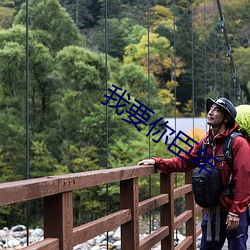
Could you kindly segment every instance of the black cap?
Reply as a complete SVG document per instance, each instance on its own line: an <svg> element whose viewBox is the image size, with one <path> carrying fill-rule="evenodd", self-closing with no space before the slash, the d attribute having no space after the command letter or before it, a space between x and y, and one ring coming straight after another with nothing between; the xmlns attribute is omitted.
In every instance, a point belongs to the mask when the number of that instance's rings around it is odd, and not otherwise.
<svg viewBox="0 0 250 250"><path fill-rule="evenodd" d="M207 113L208 113L212 105L215 104L219 106L225 110L231 115L234 120L235 120L237 113L237 112L234 105L227 99L223 97L221 97L221 98L213 100L214 99L208 98L206 101L206 105Z"/></svg>

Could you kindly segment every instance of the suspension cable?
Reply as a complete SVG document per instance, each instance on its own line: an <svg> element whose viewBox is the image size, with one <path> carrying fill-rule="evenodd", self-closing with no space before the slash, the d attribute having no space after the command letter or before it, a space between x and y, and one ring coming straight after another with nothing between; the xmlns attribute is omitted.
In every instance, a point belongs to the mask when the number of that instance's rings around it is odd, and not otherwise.
<svg viewBox="0 0 250 250"><path fill-rule="evenodd" d="M104 22L105 28L105 69L105 76L106 92L106 96L108 96L108 81L109 77L108 72L108 21L107 23L108 17L108 0L105 0L105 24ZM108 154L109 140L108 142L109 135L108 130L109 126L108 111L108 105L106 105L106 169L110 168L109 167ZM106 185L106 215L108 215L109 209L109 187L107 183ZM107 244L106 246L108 250L108 231L107 233Z"/></svg>
<svg viewBox="0 0 250 250"><path fill-rule="evenodd" d="M216 62L217 58L217 38L216 25L214 23L214 91L215 89L216 96L217 98L217 60ZM214 22L215 23L216 18L215 11L215 0L213 1L214 9Z"/></svg>
<svg viewBox="0 0 250 250"><path fill-rule="evenodd" d="M206 32L206 0L204 0L204 88L205 92L204 90L205 97L207 97L207 49Z"/></svg>
<svg viewBox="0 0 250 250"><path fill-rule="evenodd" d="M26 122L25 120L26 126L26 170L25 179L29 179L29 0L26 0L26 44L25 48L26 64ZM27 245L29 245L29 217L30 203L28 202L26 202L25 210L26 218L26 226L27 234L26 232Z"/></svg>
<svg viewBox="0 0 250 250"><path fill-rule="evenodd" d="M174 105L175 123L175 131L176 131L177 129L177 124L176 120L177 114L177 92L176 75L176 2L177 1L173 0L173 23L174 27L173 34L173 45L174 49L173 60L173 72L174 90L174 98L175 96ZM175 237L176 245L178 245L179 241L178 236L178 232L176 228L175 234L176 233ZM175 173L175 187L177 187L177 173ZM176 136L176 132L175 132L175 136ZM175 150L176 152L176 147Z"/></svg>
<svg viewBox="0 0 250 250"><path fill-rule="evenodd" d="M177 98L177 94L176 77L176 2L177 1L173 0L173 23L174 25L173 40L174 53L173 56L173 73L174 89L174 97L175 95L174 107L175 113L174 111L175 117L175 132L176 130L176 124L177 108L177 104L176 100Z"/></svg>
<svg viewBox="0 0 250 250"><path fill-rule="evenodd" d="M225 19L223 15L221 6L220 1L221 0L216 0L220 16L220 27L222 32L223 32L227 47L227 57L228 57L230 61L230 65L232 70L232 74L234 85L235 87L237 85L236 96L237 94L238 103L240 104L242 103L241 88L239 80L237 80L237 73L234 62L232 53L231 46L228 39L226 27L225 23ZM234 87L234 90L235 92L235 88Z"/></svg>
<svg viewBox="0 0 250 250"><path fill-rule="evenodd" d="M194 137L194 125L195 109L195 103L194 105L195 97L195 92L194 83L195 85L194 78L194 29L193 25L194 27L193 20L194 22L193 0L191 2L191 27L192 33L191 31L192 47L192 78L191 76L192 82L192 108L193 124L193 139Z"/></svg>
<svg viewBox="0 0 250 250"><path fill-rule="evenodd" d="M150 0L147 0L147 13L148 11L147 18L147 28L148 38L147 36L148 42L148 78L148 106L150 109ZM151 152L150 141L151 138L149 133L148 140L148 158L152 157L151 156ZM151 233L152 223L152 213L150 210L149 215L149 233ZM148 176L149 193L149 197L151 197L152 192L151 191L151 175ZM150 131L150 127L148 125L148 131Z"/></svg>
<svg viewBox="0 0 250 250"><path fill-rule="evenodd" d="M224 73L226 72L224 72L225 70L223 57L221 60L220 69L222 80L222 96L225 96L225 77ZM221 42L220 40L220 48L219 46L220 50L220 53L219 54L221 58L221 53L223 50L225 45L222 40Z"/></svg>

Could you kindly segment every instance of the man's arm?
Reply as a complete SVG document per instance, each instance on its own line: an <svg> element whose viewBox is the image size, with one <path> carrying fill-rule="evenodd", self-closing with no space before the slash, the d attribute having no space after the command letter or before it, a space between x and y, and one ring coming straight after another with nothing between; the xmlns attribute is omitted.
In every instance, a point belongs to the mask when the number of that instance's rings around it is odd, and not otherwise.
<svg viewBox="0 0 250 250"><path fill-rule="evenodd" d="M186 172L198 166L191 160L191 159L195 160L197 156L196 152L200 151L202 146L202 141L201 141L196 145L195 145L192 151L188 155L186 154L181 155L184 160L178 157L167 159L160 158L156 157L153 157L153 159L146 159L141 161L136 165L153 165L162 172L166 174L172 173L175 172ZM188 151L189 150L185 151L188 152Z"/></svg>

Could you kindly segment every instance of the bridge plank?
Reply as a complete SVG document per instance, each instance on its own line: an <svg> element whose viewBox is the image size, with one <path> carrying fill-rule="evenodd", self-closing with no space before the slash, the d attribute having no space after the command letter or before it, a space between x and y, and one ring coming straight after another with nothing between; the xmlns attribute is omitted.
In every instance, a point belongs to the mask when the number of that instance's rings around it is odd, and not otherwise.
<svg viewBox="0 0 250 250"><path fill-rule="evenodd" d="M177 250L188 249L188 246L189 248L192 244L193 242L193 237L191 236L187 236L187 237L173 249Z"/></svg>
<svg viewBox="0 0 250 250"><path fill-rule="evenodd" d="M34 199L41 198L59 193L80 189L85 188L126 180L139 177L140 176L147 176L156 173L155 166L131 166L124 168L124 167L112 169L103 170L99 170L69 174L39 178L3 183L0 184L0 206L26 201Z"/></svg>
<svg viewBox="0 0 250 250"><path fill-rule="evenodd" d="M42 178L39 178L24 180L17 181L5 183L1 183L0 186L0 206L21 202L34 199L40 198L58 193L59 192L58 185L58 178L56 177L46 177Z"/></svg>
<svg viewBox="0 0 250 250"><path fill-rule="evenodd" d="M96 236L115 228L131 220L131 210L129 209L124 209L119 211L103 217L94 221L85 224L74 228L73 231L73 239L74 245L76 245L86 241L95 237Z"/></svg>
<svg viewBox="0 0 250 250"><path fill-rule="evenodd" d="M150 165L143 166L131 166L124 168L125 167L104 170L100 170L84 172L64 175L58 176L59 180L59 186L60 192L62 192L79 189L91 187L110 183L117 182L134 178L138 178L140 176L147 176L156 173L155 167Z"/></svg>
<svg viewBox="0 0 250 250"><path fill-rule="evenodd" d="M167 226L162 226L154 232L142 240L140 242L140 250L146 250L150 249L156 244L160 241L165 238L169 235L169 227Z"/></svg>
<svg viewBox="0 0 250 250"><path fill-rule="evenodd" d="M156 196L143 201L139 203L139 215L142 215L152 210L165 204L169 202L169 198L168 194L161 194Z"/></svg>
<svg viewBox="0 0 250 250"><path fill-rule="evenodd" d="M26 247L22 248L24 250L59 250L59 239L55 238L47 238L40 242L32 244Z"/></svg>
<svg viewBox="0 0 250 250"><path fill-rule="evenodd" d="M184 195L191 192L192 190L192 185L190 184L186 184L177 188L175 188L174 193L174 199L176 199L183 195Z"/></svg>
<svg viewBox="0 0 250 250"><path fill-rule="evenodd" d="M189 220L192 216L192 210L188 210L184 212L174 219L174 229L176 229Z"/></svg>

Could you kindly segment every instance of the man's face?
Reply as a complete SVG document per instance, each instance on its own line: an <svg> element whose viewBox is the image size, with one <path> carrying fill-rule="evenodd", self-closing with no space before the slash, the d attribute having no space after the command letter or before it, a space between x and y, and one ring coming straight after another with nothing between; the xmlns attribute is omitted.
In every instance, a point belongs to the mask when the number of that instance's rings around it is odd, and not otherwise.
<svg viewBox="0 0 250 250"><path fill-rule="evenodd" d="M210 109L208 113L207 114L207 124L213 127L219 127L224 121L225 115L222 108L215 104L213 104Z"/></svg>

